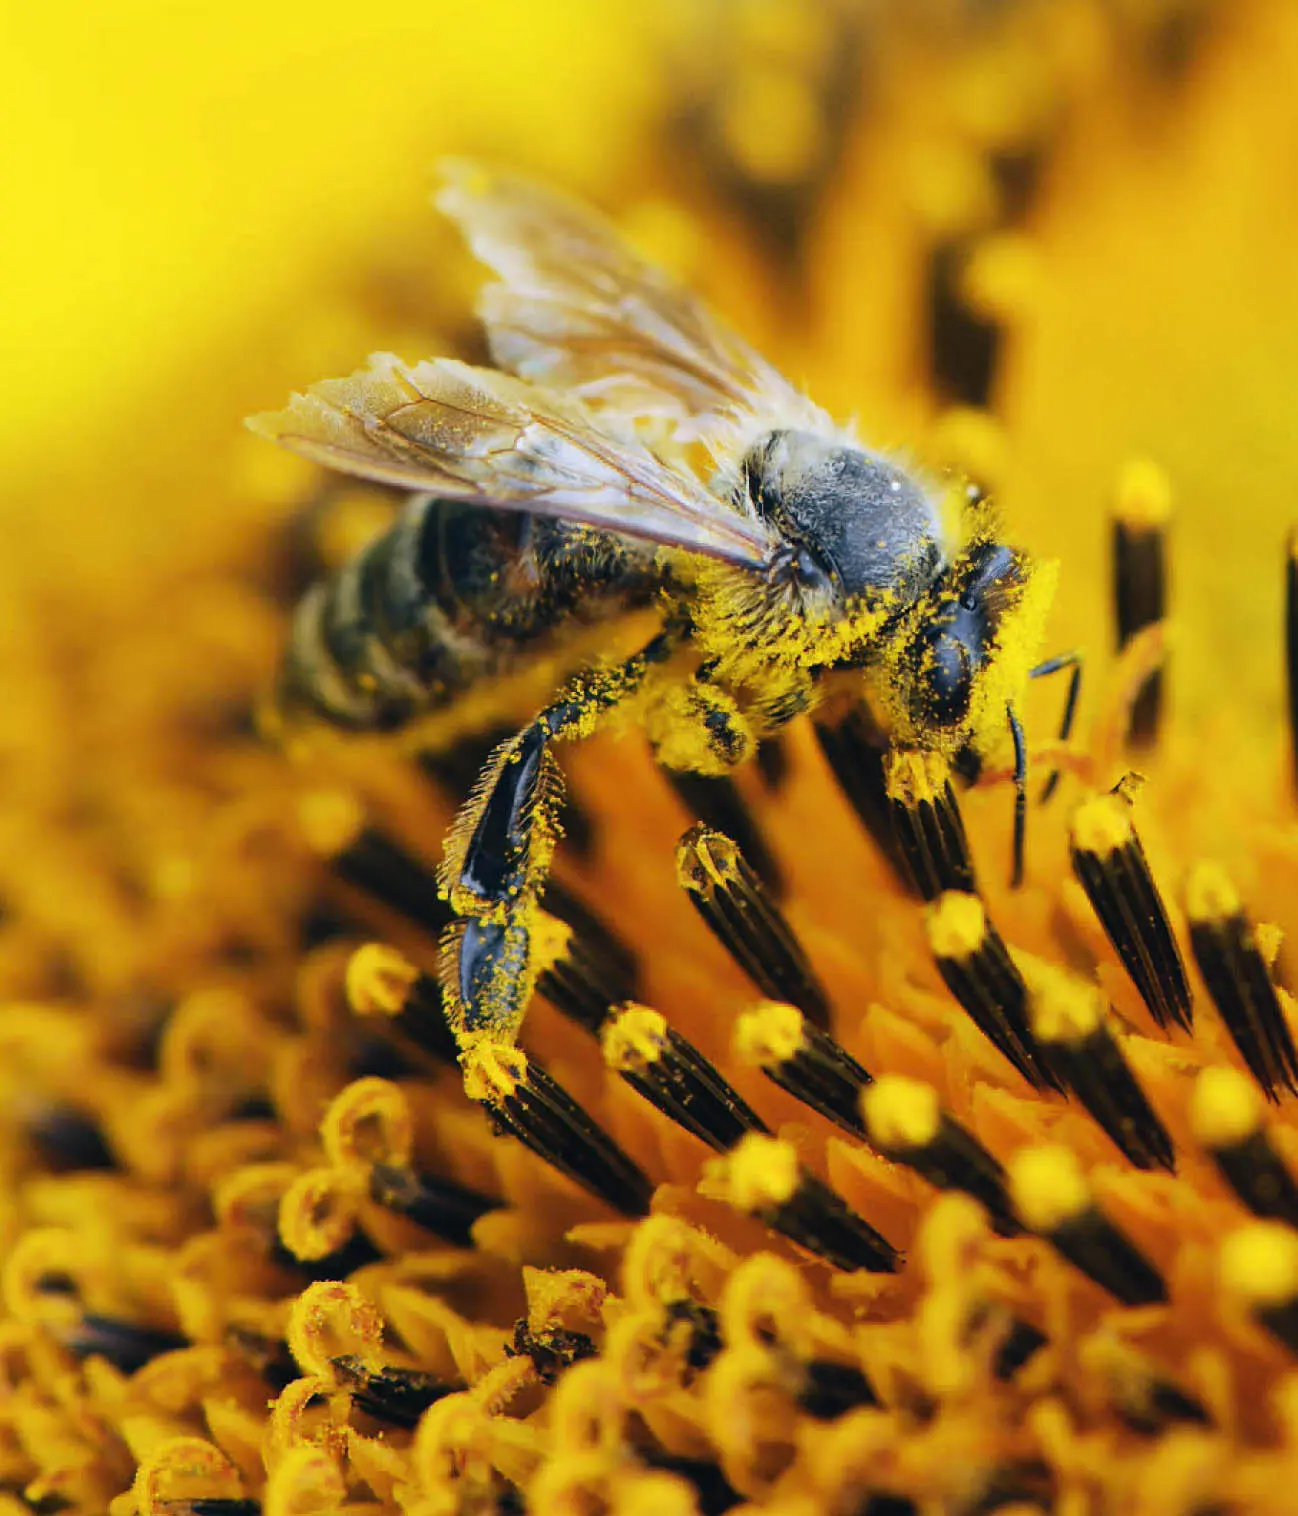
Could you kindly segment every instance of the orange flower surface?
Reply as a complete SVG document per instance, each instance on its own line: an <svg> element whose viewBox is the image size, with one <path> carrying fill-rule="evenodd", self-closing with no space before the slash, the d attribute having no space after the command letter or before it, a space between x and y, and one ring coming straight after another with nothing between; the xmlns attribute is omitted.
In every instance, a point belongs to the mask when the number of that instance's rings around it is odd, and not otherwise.
<svg viewBox="0 0 1298 1516"><path fill-rule="evenodd" d="M1298 483L1292 366L1298 347L1298 13L1284 0L744 0L443 4L128 4L15 16L0 75L13 114L0 446L8 484L0 627L0 1511L215 1516L759 1513L786 1516L1289 1513L1298 1472L1298 1059L1286 937L1298 922L1298 558L1288 535ZM434 160L450 152L508 164L584 196L869 443L992 501L1002 533L1042 564L1040 623L998 651L1017 668L1058 653L1065 669L1029 686L1026 877L1011 888L1012 752L993 746L974 785L931 754L879 751L863 708L841 697L800 718L731 779L666 777L634 724L560 749L567 790L521 1045L460 1066L439 978L442 839L494 739L530 716L554 680L472 692L435 748L366 735L282 742L265 708L296 603L392 522L401 494L322 470L243 431L242 418L382 350L484 361L474 302L482 271L427 201ZM1070 730L1061 733L1074 652L1086 669Z"/></svg>

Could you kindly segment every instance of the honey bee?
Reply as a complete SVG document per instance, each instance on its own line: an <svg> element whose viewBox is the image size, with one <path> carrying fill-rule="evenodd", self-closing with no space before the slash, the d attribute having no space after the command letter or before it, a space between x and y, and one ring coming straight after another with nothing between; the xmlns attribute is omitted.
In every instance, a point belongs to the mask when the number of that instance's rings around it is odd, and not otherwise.
<svg viewBox="0 0 1298 1516"><path fill-rule="evenodd" d="M363 730L409 728L491 681L638 610L653 615L653 635L620 663L583 653L541 710L492 754L447 839L440 880L458 920L443 950L447 1013L467 1066L512 1045L533 988L537 907L555 843L561 780L551 748L617 718L639 722L666 768L724 775L844 680L865 691L893 747L982 758L1012 735L1018 796L1014 869L1021 867L1025 747L1015 710L1049 595L1049 571L998 539L985 512L956 540L931 486L833 421L690 293L631 251L608 223L562 196L518 178L457 161L446 166L437 202L496 276L479 304L495 368L379 353L351 377L319 383L252 429L333 469L414 492L398 521L330 581L316 585L300 603L279 681L281 713Z"/></svg>

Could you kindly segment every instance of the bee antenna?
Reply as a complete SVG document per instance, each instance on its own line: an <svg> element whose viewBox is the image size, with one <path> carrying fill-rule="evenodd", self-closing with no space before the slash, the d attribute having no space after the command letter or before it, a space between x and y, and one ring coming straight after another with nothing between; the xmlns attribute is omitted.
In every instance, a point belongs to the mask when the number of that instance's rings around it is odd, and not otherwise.
<svg viewBox="0 0 1298 1516"><path fill-rule="evenodd" d="M1013 835L1013 855L1011 887L1017 889L1023 883L1027 806L1026 774L1027 770L1027 749L1022 725L1012 705L1006 705L1007 716L1015 754L1013 777L1015 788L1015 805Z"/></svg>

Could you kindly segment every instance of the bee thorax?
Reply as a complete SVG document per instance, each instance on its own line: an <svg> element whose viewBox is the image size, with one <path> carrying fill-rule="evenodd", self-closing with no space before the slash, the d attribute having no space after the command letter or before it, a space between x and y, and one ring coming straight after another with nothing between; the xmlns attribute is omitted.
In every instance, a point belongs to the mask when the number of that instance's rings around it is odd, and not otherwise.
<svg viewBox="0 0 1298 1516"><path fill-rule="evenodd" d="M775 573L806 583L823 574L837 598L913 602L928 590L941 571L940 522L936 506L918 482L892 459L806 431L775 431L758 440L744 459L743 474L750 500L760 515L781 534L771 562Z"/></svg>

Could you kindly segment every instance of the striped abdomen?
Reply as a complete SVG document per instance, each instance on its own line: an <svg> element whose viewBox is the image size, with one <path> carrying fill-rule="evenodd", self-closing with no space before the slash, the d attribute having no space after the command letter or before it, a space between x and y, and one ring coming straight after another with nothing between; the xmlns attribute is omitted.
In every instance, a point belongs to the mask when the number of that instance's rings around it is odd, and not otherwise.
<svg viewBox="0 0 1298 1516"><path fill-rule="evenodd" d="M416 716L442 708L481 678L515 668L529 655L548 650L569 622L590 623L647 604L660 583L650 547L569 523L415 496L396 522L336 575L311 587L298 607L280 673L279 704L287 718L304 715L354 729L393 730Z"/></svg>

